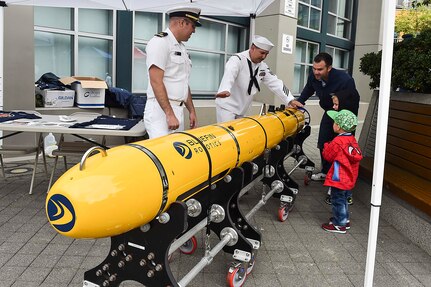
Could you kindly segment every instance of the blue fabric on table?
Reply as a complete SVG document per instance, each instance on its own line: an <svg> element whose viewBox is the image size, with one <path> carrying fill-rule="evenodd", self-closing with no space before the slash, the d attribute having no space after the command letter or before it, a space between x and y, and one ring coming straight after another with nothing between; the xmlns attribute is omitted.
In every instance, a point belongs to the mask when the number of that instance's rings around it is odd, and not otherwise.
<svg viewBox="0 0 431 287"><path fill-rule="evenodd" d="M9 121L20 119L40 119L41 117L31 113L17 111L17 112L0 111L0 122L4 122Z"/></svg>
<svg viewBox="0 0 431 287"><path fill-rule="evenodd" d="M135 95L128 91L124 89L115 87L110 87L105 90L105 106L108 107L121 108L128 109L128 117L135 119L142 119L145 107L146 101L146 96Z"/></svg>
<svg viewBox="0 0 431 287"><path fill-rule="evenodd" d="M65 90L66 87L70 89L70 85L66 85L61 82L59 77L54 74L50 72L43 74L35 83L40 90L48 89L59 90Z"/></svg>
<svg viewBox="0 0 431 287"><path fill-rule="evenodd" d="M87 122L77 123L69 127L70 128L95 128L91 126L94 125L121 126L123 127L118 129L121 130L129 130L134 126L141 120L139 119L135 119L117 118L109 116L104 115L100 116L99 116L93 120Z"/></svg>

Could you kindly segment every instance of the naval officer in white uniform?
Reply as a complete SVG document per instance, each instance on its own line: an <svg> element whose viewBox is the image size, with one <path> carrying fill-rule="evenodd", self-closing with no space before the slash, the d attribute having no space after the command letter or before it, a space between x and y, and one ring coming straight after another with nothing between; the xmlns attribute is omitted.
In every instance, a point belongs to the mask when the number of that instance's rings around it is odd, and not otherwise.
<svg viewBox="0 0 431 287"><path fill-rule="evenodd" d="M147 58L146 61L148 71L149 83L147 91L147 101L144 113L144 122L149 138L153 138L163 136L175 131L179 131L184 130L184 118L183 113L184 106L189 110L190 128L197 128L197 120L189 85L189 80L192 64L188 53L183 42L187 41L195 31L195 26L202 26L199 21L200 9L193 7L183 7L185 6L172 9L167 12L170 18L169 23L169 28L165 31L155 35L148 43L146 49Z"/></svg>
<svg viewBox="0 0 431 287"><path fill-rule="evenodd" d="M275 75L271 71L265 62L262 62L267 56L274 45L269 40L264 37L256 35L253 39L250 49L234 55L229 59L225 66L224 74L215 98L217 117L217 122L223 122L233 120L244 116L251 104L254 96L260 89L262 82L287 105L291 102L294 98L290 91L285 87L282 81Z"/></svg>

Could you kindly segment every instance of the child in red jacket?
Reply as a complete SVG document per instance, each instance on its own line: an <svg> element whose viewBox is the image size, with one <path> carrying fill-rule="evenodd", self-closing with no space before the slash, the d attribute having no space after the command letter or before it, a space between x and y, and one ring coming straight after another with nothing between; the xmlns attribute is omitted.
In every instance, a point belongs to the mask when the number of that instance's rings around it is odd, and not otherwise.
<svg viewBox="0 0 431 287"><path fill-rule="evenodd" d="M333 128L334 132L338 134L331 142L325 143L322 154L326 161L333 163L325 179L324 185L331 187L331 197L333 217L326 223L322 224L323 229L330 232L341 233L346 233L346 229L350 228L349 216L347 199L348 193L355 185L358 175L359 167L359 163L362 158L362 153L356 140L352 133L355 129L357 125L357 117L350 111L345 109L340 111L327 111L328 116L334 120Z"/></svg>
<svg viewBox="0 0 431 287"><path fill-rule="evenodd" d="M333 108L336 112L345 109L353 112L357 117L358 113L359 105L360 98L356 91L348 90L344 90L331 94L333 104ZM331 188L329 188L327 193L327 197L325 198L325 202L331 206ZM347 200L349 205L353 205L353 199L352 194L350 191ZM355 135L355 133L353 130L352 134Z"/></svg>

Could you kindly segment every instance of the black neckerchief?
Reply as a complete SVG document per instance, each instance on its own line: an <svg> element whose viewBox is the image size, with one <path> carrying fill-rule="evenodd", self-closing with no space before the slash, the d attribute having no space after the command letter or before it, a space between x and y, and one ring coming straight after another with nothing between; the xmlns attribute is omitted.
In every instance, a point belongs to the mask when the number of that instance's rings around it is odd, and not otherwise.
<svg viewBox="0 0 431 287"><path fill-rule="evenodd" d="M258 82L256 78L256 76L258 72L259 67L257 67L253 74L251 61L248 58L247 60L249 68L250 76L250 80L247 92L248 92L249 96L251 94L251 90L253 85L254 84L258 90L259 92L260 90L260 88Z"/></svg>

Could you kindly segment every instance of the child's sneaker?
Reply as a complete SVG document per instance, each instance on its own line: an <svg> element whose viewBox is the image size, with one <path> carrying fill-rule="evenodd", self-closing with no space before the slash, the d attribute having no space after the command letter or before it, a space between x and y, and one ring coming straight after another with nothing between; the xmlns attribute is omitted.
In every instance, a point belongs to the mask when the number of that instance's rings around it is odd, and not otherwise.
<svg viewBox="0 0 431 287"><path fill-rule="evenodd" d="M350 228L350 220L348 219L345 228L346 226L346 230L349 230ZM333 223L333 219L332 216L329 220L329 224L333 224L332 221Z"/></svg>
<svg viewBox="0 0 431 287"><path fill-rule="evenodd" d="M319 172L321 173L312 174L311 176L311 180L316 181L321 181L325 180L326 176L326 174Z"/></svg>
<svg viewBox="0 0 431 287"><path fill-rule="evenodd" d="M325 199L325 203L329 205L333 204L332 203L331 200L331 196L329 195L327 195Z"/></svg>
<svg viewBox="0 0 431 287"><path fill-rule="evenodd" d="M353 198L352 197L348 197L347 199L347 203L350 205L353 205Z"/></svg>
<svg viewBox="0 0 431 287"><path fill-rule="evenodd" d="M338 233L345 234L346 232L346 227L344 226L338 226L334 225L331 223L326 223L322 224L322 229L324 229L326 231L334 233Z"/></svg>

